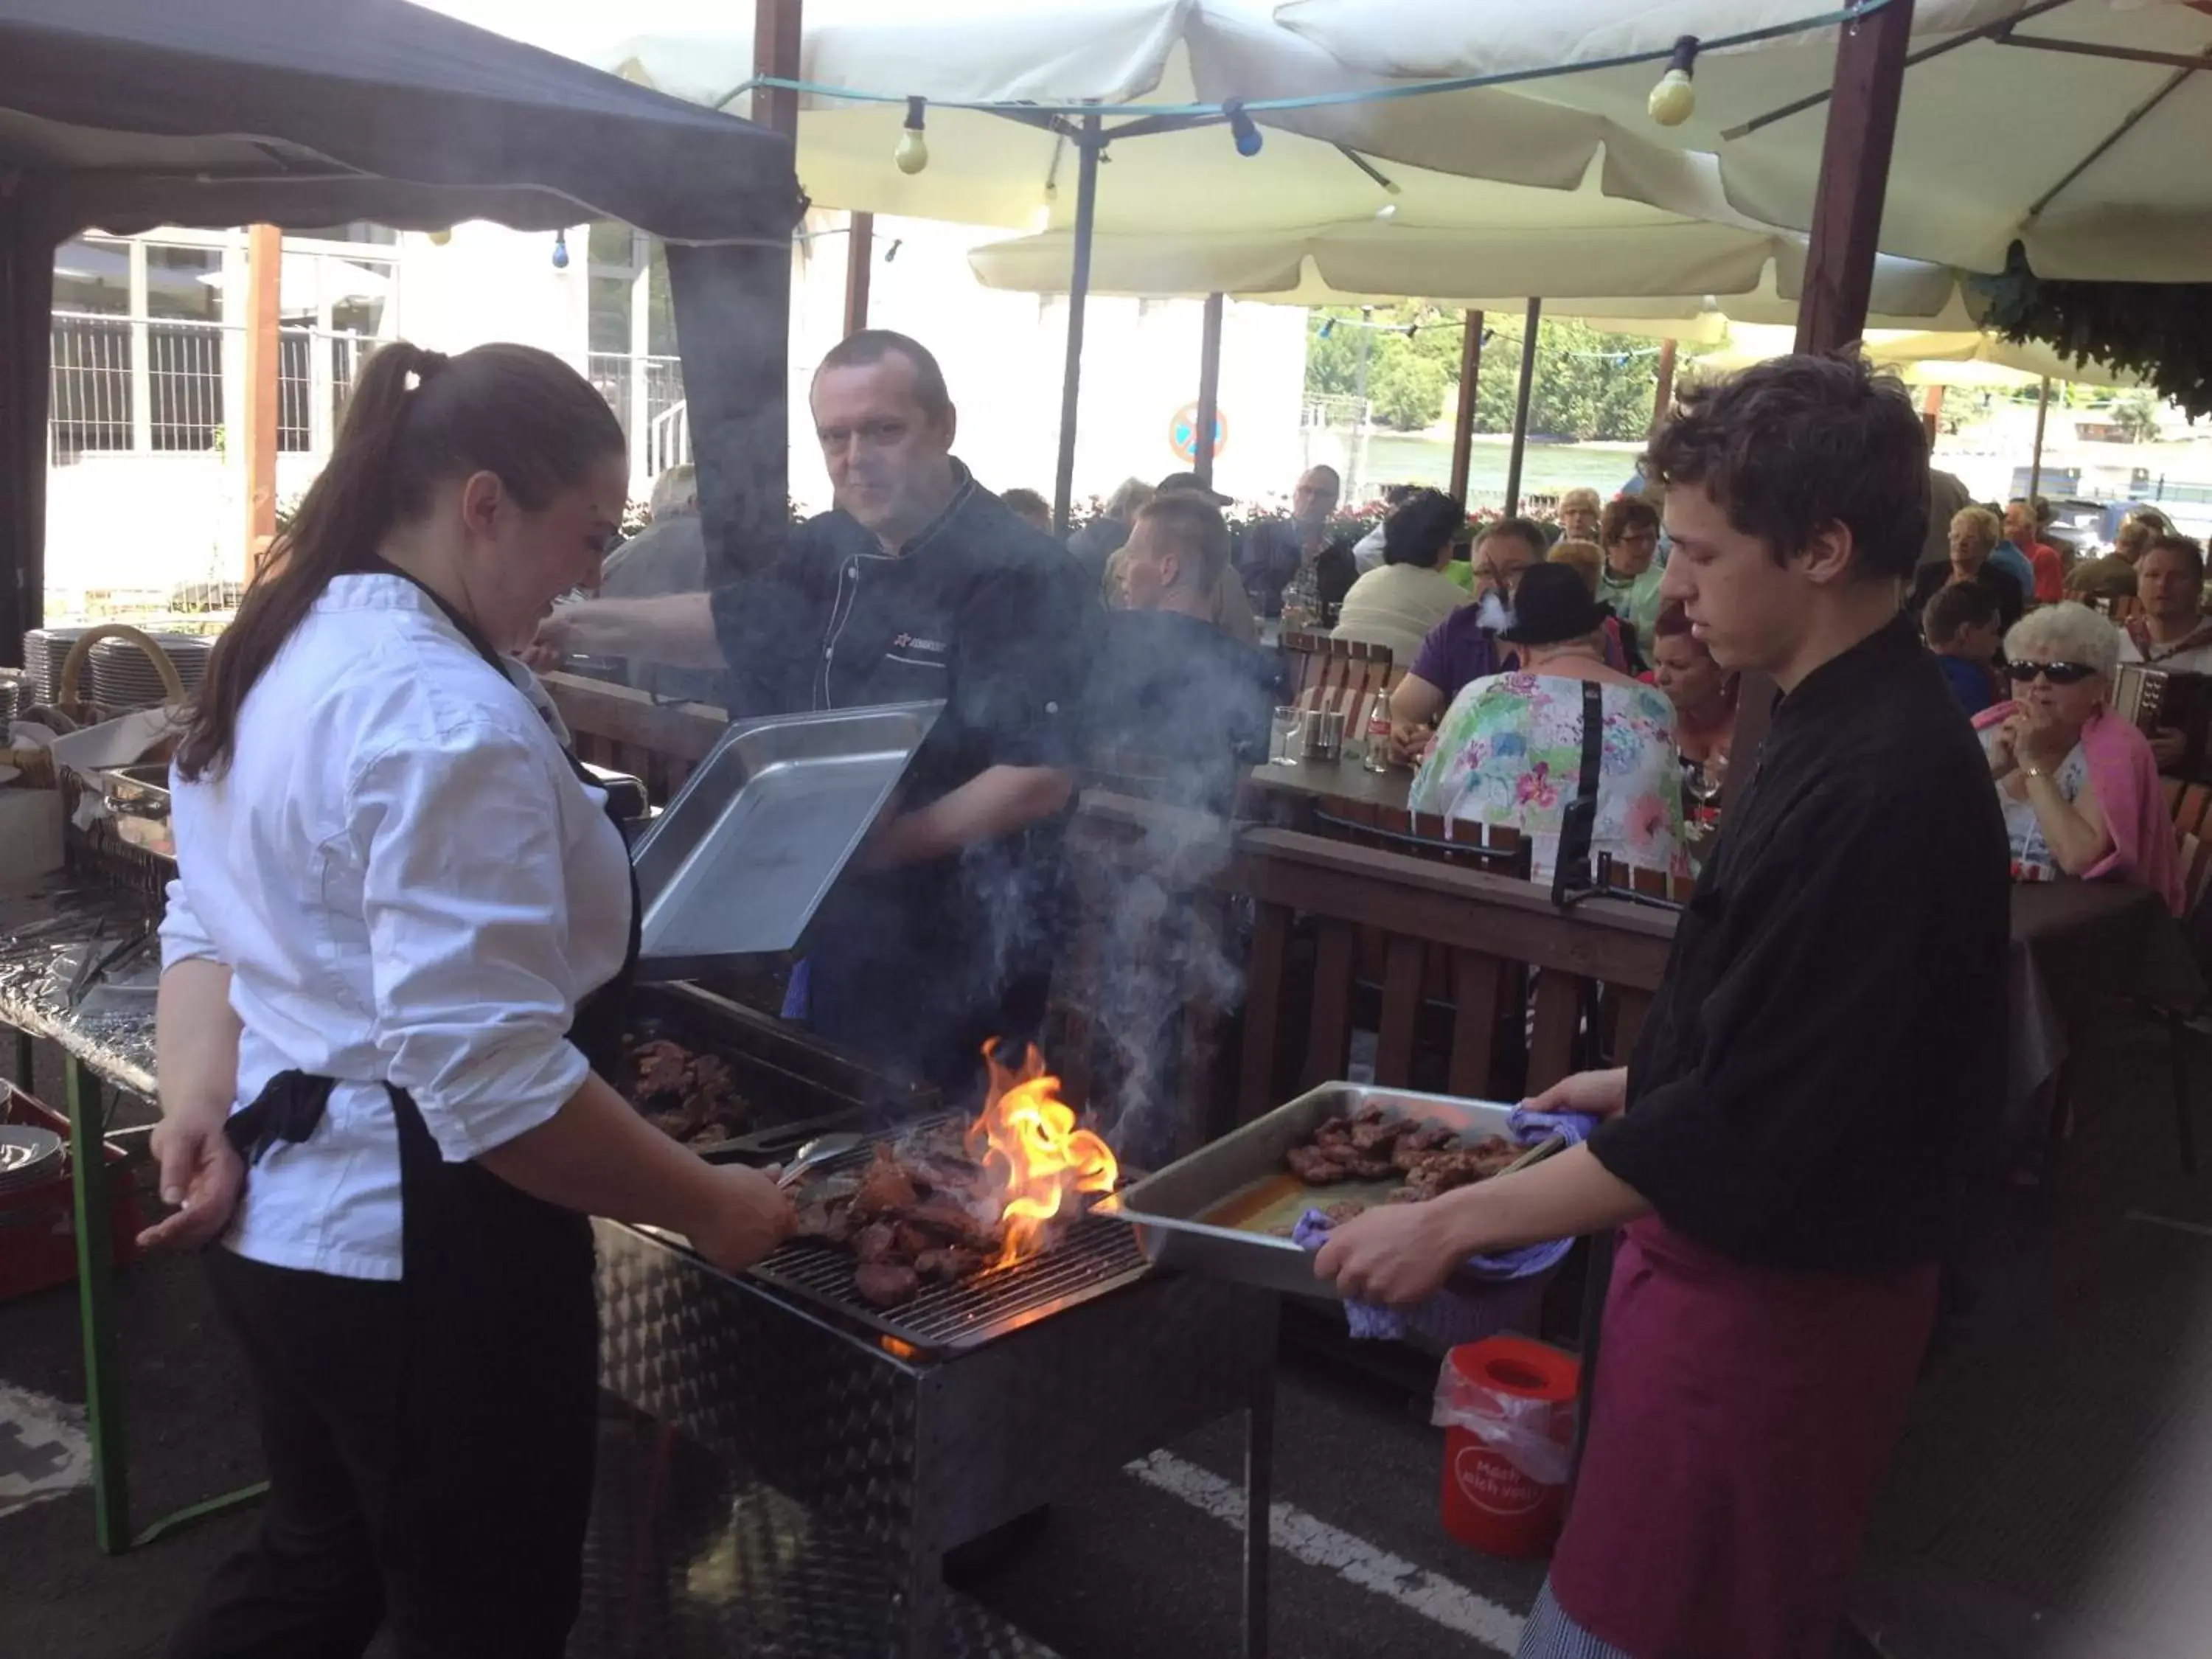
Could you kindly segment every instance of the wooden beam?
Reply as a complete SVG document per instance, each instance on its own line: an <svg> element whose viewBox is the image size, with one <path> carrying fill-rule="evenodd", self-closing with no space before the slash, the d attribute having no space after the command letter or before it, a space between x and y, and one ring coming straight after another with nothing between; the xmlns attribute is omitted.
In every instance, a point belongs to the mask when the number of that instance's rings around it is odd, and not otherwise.
<svg viewBox="0 0 2212 1659"><path fill-rule="evenodd" d="M1504 511L1509 516L1518 513L1530 401L1538 349L1542 301L1538 298L1528 299L1524 318L1524 335L1504 495Z"/></svg>
<svg viewBox="0 0 2212 1659"><path fill-rule="evenodd" d="M848 337L867 328L872 267L873 213L861 210L849 215L847 254L848 259L844 305L844 334Z"/></svg>
<svg viewBox="0 0 2212 1659"><path fill-rule="evenodd" d="M1939 433L1941 415L1946 388L1939 383L1929 386L1924 391L1922 414L1922 422L1931 452Z"/></svg>
<svg viewBox="0 0 2212 1659"><path fill-rule="evenodd" d="M1224 295L1217 292L1207 295L1203 311L1199 388L1194 429L1194 468L1200 480L1211 488L1215 456L1215 433L1218 422L1218 386Z"/></svg>
<svg viewBox="0 0 2212 1659"><path fill-rule="evenodd" d="M276 470L281 407L279 380L282 231L275 225L254 225L249 231L244 364L245 384L239 441L245 471L245 555L240 568L249 579L258 566L276 531Z"/></svg>
<svg viewBox="0 0 2212 1659"><path fill-rule="evenodd" d="M2032 510L2035 496L2039 493L2044 457L2046 427L2051 386L2051 378L2045 374L2040 380L2037 422L2032 459L2030 478L2026 496Z"/></svg>
<svg viewBox="0 0 2212 1659"><path fill-rule="evenodd" d="M1658 356L1652 422L1655 428L1666 419L1672 407L1679 342L1673 338L1667 338L1662 342Z"/></svg>
<svg viewBox="0 0 2212 1659"><path fill-rule="evenodd" d="M1449 494L1464 508L1468 498L1471 463L1471 441L1476 412L1481 362L1485 313L1479 309L1464 313L1462 347L1459 383L1459 401L1454 420Z"/></svg>
<svg viewBox="0 0 2212 1659"><path fill-rule="evenodd" d="M1841 29L1795 345L1800 352L1831 351L1858 341L1864 331L1913 13L1912 0L1889 0L1881 9L1844 25Z"/></svg>
<svg viewBox="0 0 2212 1659"><path fill-rule="evenodd" d="M800 75L804 0L755 0L754 75L795 81ZM752 120L796 141L799 101L798 94L784 88L762 88L753 93Z"/></svg>

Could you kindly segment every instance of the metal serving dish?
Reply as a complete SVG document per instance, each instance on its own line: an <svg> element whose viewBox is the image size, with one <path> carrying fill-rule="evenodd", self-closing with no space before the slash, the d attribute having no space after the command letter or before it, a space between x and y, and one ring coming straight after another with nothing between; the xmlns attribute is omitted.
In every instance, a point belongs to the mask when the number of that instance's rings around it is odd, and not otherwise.
<svg viewBox="0 0 2212 1659"><path fill-rule="evenodd" d="M170 821L172 804L168 766L163 763L111 769L101 773L104 800L118 836L127 843L170 859L175 856L174 835Z"/></svg>
<svg viewBox="0 0 2212 1659"><path fill-rule="evenodd" d="M1284 1155L1329 1119L1380 1105L1388 1115L1446 1125L1470 1142L1508 1132L1512 1106L1451 1097L1339 1083L1322 1085L1093 1206L1092 1214L1117 1214L1133 1226L1145 1255L1157 1266L1177 1267L1279 1291L1334 1299L1337 1292L1314 1275L1311 1255L1273 1227L1288 1227L1305 1209L1354 1199L1379 1202L1399 1183L1394 1181L1307 1187L1284 1168Z"/></svg>
<svg viewBox="0 0 2212 1659"><path fill-rule="evenodd" d="M633 994L626 1030L640 1041L665 1038L729 1062L738 1087L754 1108L748 1128L732 1139L697 1149L708 1162L779 1163L809 1139L830 1129L870 1129L933 1115L942 1109L935 1090L895 1083L793 1026L688 984L641 986ZM630 1078L609 1079L625 1089Z"/></svg>
<svg viewBox="0 0 2212 1659"><path fill-rule="evenodd" d="M732 957L786 951L797 945L809 921L890 799L944 705L923 702L753 720L733 724L636 846L634 860L642 901L641 972L653 979L684 979Z"/></svg>

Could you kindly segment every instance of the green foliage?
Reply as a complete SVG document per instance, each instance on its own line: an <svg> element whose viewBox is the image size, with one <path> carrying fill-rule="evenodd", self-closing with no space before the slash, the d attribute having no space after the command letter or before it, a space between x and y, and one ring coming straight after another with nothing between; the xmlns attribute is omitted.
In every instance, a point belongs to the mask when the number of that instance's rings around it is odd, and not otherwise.
<svg viewBox="0 0 2212 1659"><path fill-rule="evenodd" d="M2154 393L2138 388L2115 399L2111 410L2113 422L2122 428L2132 442L2154 441L2159 434L2159 402Z"/></svg>
<svg viewBox="0 0 2212 1659"><path fill-rule="evenodd" d="M2020 244L2014 243L2002 274L1971 279L1970 287L1986 301L1985 324L2014 342L2040 341L2078 364L2095 359L2135 373L2148 381L2159 395L2180 405L2192 419L2212 413L2212 283L2192 284L2043 280L2032 273Z"/></svg>
<svg viewBox="0 0 2212 1659"><path fill-rule="evenodd" d="M1307 392L1310 397L1357 396L1363 344L1368 356L1367 390L1377 422L1400 430L1425 428L1443 418L1454 399L1463 337L1462 313L1419 301L1373 309L1369 320L1392 329L1415 328L1414 335L1358 326L1360 311L1337 307L1311 313L1308 335ZM1533 433L1576 440L1639 440L1648 429L1656 388L1656 352L1652 341L1599 333L1581 322L1564 320L1542 322L1528 427ZM1519 319L1492 320L1478 387L1475 430L1500 433L1510 430L1521 349ZM1339 321L1324 338L1321 324L1332 317Z"/></svg>

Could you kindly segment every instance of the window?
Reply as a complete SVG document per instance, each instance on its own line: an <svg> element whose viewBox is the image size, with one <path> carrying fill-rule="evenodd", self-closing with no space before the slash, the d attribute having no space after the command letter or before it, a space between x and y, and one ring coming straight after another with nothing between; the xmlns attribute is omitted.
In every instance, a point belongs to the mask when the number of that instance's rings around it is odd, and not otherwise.
<svg viewBox="0 0 2212 1659"><path fill-rule="evenodd" d="M248 273L244 234L170 231L137 240L86 235L57 251L52 338L51 450L58 462L90 452L207 452L218 447L240 405L234 383L244 375L244 299L231 288ZM279 448L323 453L331 443L362 358L375 343L397 336L398 264L381 251L398 239L381 227L357 224L315 232L323 249L284 241L279 285Z"/></svg>
<svg viewBox="0 0 2212 1659"><path fill-rule="evenodd" d="M587 359L591 380L613 408L630 441L633 467L639 479L648 478L668 460L688 453L688 434L683 432L684 400L673 309L665 253L659 241L618 222L601 222L588 228Z"/></svg>

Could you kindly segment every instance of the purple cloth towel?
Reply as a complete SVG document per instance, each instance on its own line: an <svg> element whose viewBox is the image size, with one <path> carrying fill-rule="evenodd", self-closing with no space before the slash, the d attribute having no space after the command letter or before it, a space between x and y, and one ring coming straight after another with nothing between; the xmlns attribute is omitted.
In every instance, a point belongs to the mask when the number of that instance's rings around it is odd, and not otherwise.
<svg viewBox="0 0 2212 1659"><path fill-rule="evenodd" d="M811 1012L811 993L810 958L801 958L793 968L781 1009L781 1018L787 1021L803 1022L809 1018Z"/></svg>
<svg viewBox="0 0 2212 1659"><path fill-rule="evenodd" d="M1534 1280L1531 1298L1573 1246L1570 1238L1472 1256L1435 1295L1417 1307L1403 1310L1349 1301L1346 1304L1350 1334L1356 1339L1400 1339L1412 1331L1420 1331L1449 1345L1476 1340L1510 1323L1499 1319L1498 1288ZM1522 1107L1515 1109L1507 1133L1522 1146L1533 1145L1559 1133L1572 1146L1585 1141L1597 1121L1583 1114L1538 1114ZM1292 1238L1304 1249L1317 1252L1335 1224L1319 1210L1308 1210L1294 1228Z"/></svg>

